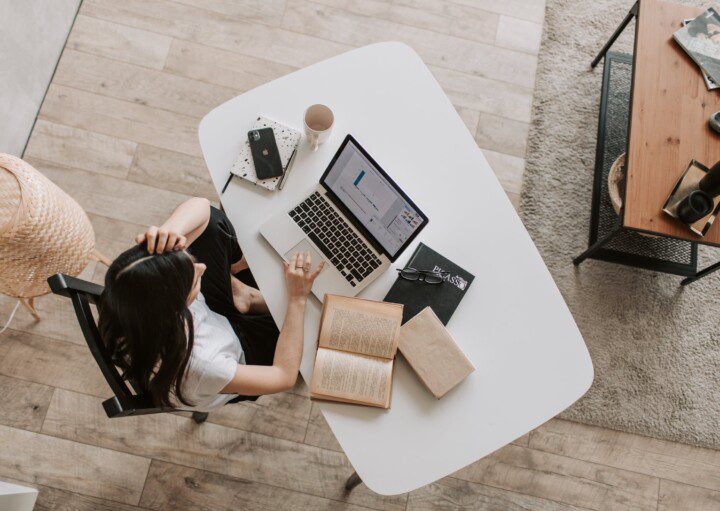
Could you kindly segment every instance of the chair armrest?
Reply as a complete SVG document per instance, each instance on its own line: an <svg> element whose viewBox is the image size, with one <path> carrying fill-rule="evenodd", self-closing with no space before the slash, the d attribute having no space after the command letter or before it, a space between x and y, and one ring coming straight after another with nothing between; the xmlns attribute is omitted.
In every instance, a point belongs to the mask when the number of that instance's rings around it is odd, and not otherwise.
<svg viewBox="0 0 720 511"><path fill-rule="evenodd" d="M103 286L74 277L58 273L48 278L47 281L52 292L55 294L67 297L71 297L71 293L74 292L86 295L93 303L97 303L98 300L103 291Z"/></svg>

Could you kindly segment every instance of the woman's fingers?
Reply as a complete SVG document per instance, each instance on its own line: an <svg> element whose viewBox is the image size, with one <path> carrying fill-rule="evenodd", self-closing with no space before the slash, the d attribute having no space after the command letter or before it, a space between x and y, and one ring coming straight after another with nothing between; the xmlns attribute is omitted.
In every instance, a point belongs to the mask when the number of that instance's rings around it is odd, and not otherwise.
<svg viewBox="0 0 720 511"><path fill-rule="evenodd" d="M169 231L167 234L167 238L164 251L172 251L176 248L175 247L177 241L177 237L178 237L177 233Z"/></svg>
<svg viewBox="0 0 720 511"><path fill-rule="evenodd" d="M305 256L304 260L303 269L307 272L311 269L312 259L310 252L305 252Z"/></svg>
<svg viewBox="0 0 720 511"><path fill-rule="evenodd" d="M166 251L181 250L187 247L187 237L176 232L154 226L150 226L145 233L140 234L135 237L136 244L147 243L147 249L149 253L161 254Z"/></svg>
<svg viewBox="0 0 720 511"><path fill-rule="evenodd" d="M167 230L163 229L159 229L157 235L157 244L155 253L160 254L164 252L168 241L169 234Z"/></svg>
<svg viewBox="0 0 720 511"><path fill-rule="evenodd" d="M314 271L309 275L310 279L313 280L318 276L324 267L325 263L324 259L318 265Z"/></svg>
<svg viewBox="0 0 720 511"><path fill-rule="evenodd" d="M174 249L177 250L182 250L186 248L187 239L186 236L180 235L179 235L175 244Z"/></svg>
<svg viewBox="0 0 720 511"><path fill-rule="evenodd" d="M302 269L304 265L305 255L304 253L300 252L298 255L295 267L294 266L294 271L302 273Z"/></svg>
<svg viewBox="0 0 720 511"><path fill-rule="evenodd" d="M292 272L296 266L297 264L298 253L294 253L291 257L291 258L288 265L288 269Z"/></svg>
<svg viewBox="0 0 720 511"><path fill-rule="evenodd" d="M147 249L150 254L155 253L155 249L158 231L158 228L155 226L150 226L146 234L147 245Z"/></svg>

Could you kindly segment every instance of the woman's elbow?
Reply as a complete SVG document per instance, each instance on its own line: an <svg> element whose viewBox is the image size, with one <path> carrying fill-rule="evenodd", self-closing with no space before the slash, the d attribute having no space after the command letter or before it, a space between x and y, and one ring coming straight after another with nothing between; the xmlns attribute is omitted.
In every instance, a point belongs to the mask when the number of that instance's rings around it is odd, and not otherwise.
<svg viewBox="0 0 720 511"><path fill-rule="evenodd" d="M281 392L285 392L289 391L293 389L297 381L297 379L298 373L294 373L294 374L286 376L282 384L282 388Z"/></svg>
<svg viewBox="0 0 720 511"><path fill-rule="evenodd" d="M189 199L188 198L188 202L192 202L197 204L200 206L209 208L211 204L211 203L208 198L200 197L193 197Z"/></svg>

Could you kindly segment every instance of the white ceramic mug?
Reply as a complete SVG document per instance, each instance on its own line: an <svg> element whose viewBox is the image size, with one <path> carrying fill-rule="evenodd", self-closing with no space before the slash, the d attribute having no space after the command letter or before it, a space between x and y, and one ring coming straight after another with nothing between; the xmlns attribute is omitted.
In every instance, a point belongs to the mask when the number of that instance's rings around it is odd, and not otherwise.
<svg viewBox="0 0 720 511"><path fill-rule="evenodd" d="M334 114L330 108L321 104L316 104L307 108L304 115L304 124L305 132L313 152L317 151L319 144L324 143L330 136L334 122Z"/></svg>

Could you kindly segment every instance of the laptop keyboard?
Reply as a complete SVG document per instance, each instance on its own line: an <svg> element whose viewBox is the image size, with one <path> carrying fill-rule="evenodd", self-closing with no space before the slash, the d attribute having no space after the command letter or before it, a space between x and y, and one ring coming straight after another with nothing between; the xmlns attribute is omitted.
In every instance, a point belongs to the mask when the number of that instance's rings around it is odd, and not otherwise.
<svg viewBox="0 0 720 511"><path fill-rule="evenodd" d="M316 191L304 201L297 206L289 213L291 217L329 260L342 274L350 284L354 287L380 266L381 262L379 258L373 254L362 239L356 235L345 219L337 213L324 196Z"/></svg>

